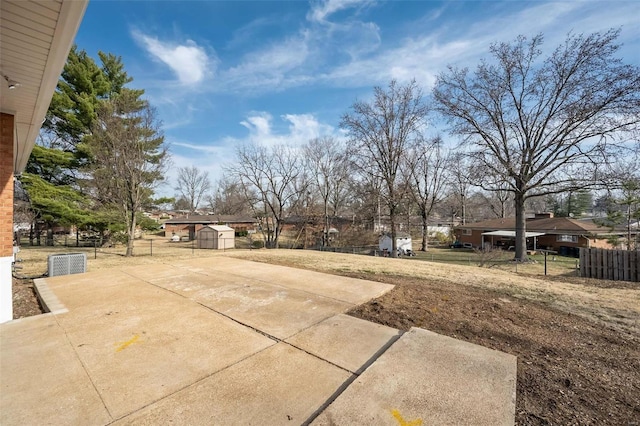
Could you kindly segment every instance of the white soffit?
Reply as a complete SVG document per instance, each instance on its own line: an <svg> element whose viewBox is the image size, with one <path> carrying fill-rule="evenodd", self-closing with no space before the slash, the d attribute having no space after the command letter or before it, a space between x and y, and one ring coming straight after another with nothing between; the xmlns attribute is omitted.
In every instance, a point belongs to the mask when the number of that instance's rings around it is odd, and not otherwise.
<svg viewBox="0 0 640 426"><path fill-rule="evenodd" d="M517 232L513 231L508 231L502 230L500 231L496 231L486 232L482 233L482 235L493 236L497 236L510 237L515 238ZM534 232L525 232L525 238L534 237L545 235L544 233Z"/></svg>
<svg viewBox="0 0 640 426"><path fill-rule="evenodd" d="M14 174L20 174L24 169L34 145L58 81L89 0L52 0L44 1L0 0L0 71L2 75L0 82L0 111L14 115ZM17 88L10 90L5 77L18 84Z"/></svg>

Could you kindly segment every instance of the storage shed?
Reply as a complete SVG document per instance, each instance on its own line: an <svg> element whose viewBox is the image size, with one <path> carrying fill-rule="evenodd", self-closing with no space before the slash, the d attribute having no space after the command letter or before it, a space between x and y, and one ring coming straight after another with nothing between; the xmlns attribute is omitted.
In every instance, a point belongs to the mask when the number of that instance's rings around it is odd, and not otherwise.
<svg viewBox="0 0 640 426"><path fill-rule="evenodd" d="M401 250L402 254L406 254L408 250L412 250L412 240L410 235L402 232L396 232L396 248ZM379 243L379 250L383 251L386 250L391 253L392 249L392 238L391 233L386 233L380 236Z"/></svg>
<svg viewBox="0 0 640 426"><path fill-rule="evenodd" d="M197 238L198 244L198 248L203 249L219 249L217 250L231 249L235 247L235 230L229 227L222 225L210 225L204 227L198 231Z"/></svg>

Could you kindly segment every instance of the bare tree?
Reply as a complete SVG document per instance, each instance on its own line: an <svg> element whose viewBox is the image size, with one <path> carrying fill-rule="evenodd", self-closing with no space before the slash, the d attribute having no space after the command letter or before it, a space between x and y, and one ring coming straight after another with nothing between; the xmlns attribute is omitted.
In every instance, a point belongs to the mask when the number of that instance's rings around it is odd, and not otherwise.
<svg viewBox="0 0 640 426"><path fill-rule="evenodd" d="M396 218L399 206L405 194L406 185L402 185L402 166L405 154L421 136L421 131L424 126L428 109L423 100L422 92L415 81L403 86L392 80L386 90L380 87L374 88L374 98L371 102L357 101L351 106L352 112L343 115L341 125L348 132L353 167L359 172L381 182L381 196L385 203L389 213L392 239L392 256L396 256Z"/></svg>
<svg viewBox="0 0 640 426"><path fill-rule="evenodd" d="M449 156L448 160L449 176L449 181L448 185L450 194L452 199L450 201L452 214L460 218L462 225L466 224L468 212L468 202L471 195L471 189L472 185L471 174L474 173L474 166L470 164L470 160L468 156L461 152L457 152Z"/></svg>
<svg viewBox="0 0 640 426"><path fill-rule="evenodd" d="M177 184L176 189L189 204L189 209L190 213L194 213L198 208L203 197L211 189L211 185L207 171L200 171L197 167L192 166L190 167L181 167L178 171Z"/></svg>
<svg viewBox="0 0 640 426"><path fill-rule="evenodd" d="M440 136L429 140L424 140L407 153L409 193L419 212L422 223L422 236L421 251L428 251L428 220L437 203L443 199L448 165L446 155L443 151Z"/></svg>
<svg viewBox="0 0 640 426"><path fill-rule="evenodd" d="M612 228L620 227L625 229L627 250L638 249L638 224L640 220L640 143L635 147L624 149L625 155L610 166L603 179L607 195L605 199L607 217L599 222ZM636 232L634 238L634 228Z"/></svg>
<svg viewBox="0 0 640 426"><path fill-rule="evenodd" d="M509 210L514 210L511 208L512 202L512 195L509 184L503 175L495 175L493 169L489 169L482 167L469 167L469 177L472 182L490 182L489 188L485 184L485 190L478 194L484 201L485 204L494 215L499 218L506 218ZM492 176L486 176L487 173L494 173Z"/></svg>
<svg viewBox="0 0 640 426"><path fill-rule="evenodd" d="M495 189L497 190L487 193L481 194L484 199L486 204L494 215L499 218L506 218L510 210L510 202L512 198L511 194L506 187Z"/></svg>
<svg viewBox="0 0 640 426"><path fill-rule="evenodd" d="M255 199L255 194L252 194L248 197L245 196L241 182L233 176L225 174L215 184L216 188L215 192L207 197L210 208L217 214L222 215L234 215L247 214L252 210L247 200L250 199Z"/></svg>
<svg viewBox="0 0 640 426"><path fill-rule="evenodd" d="M347 204L349 209L353 215L353 224L355 225L357 219L361 228L370 228L374 232L383 230L381 219L383 215L387 215L386 211L382 212L382 206L380 200L380 181L367 174L362 176L350 176L348 187Z"/></svg>
<svg viewBox="0 0 640 426"><path fill-rule="evenodd" d="M267 248L278 248L279 240L287 213L299 202L306 192L306 182L302 160L296 151L291 147L280 145L270 148L253 144L238 147L236 151L237 162L227 171L238 178L244 193L255 210L256 217L261 219L262 231ZM258 199L250 199L254 194Z"/></svg>
<svg viewBox="0 0 640 426"><path fill-rule="evenodd" d="M165 164L168 159L166 147L154 111L147 102L140 99L141 91L123 89L122 93L109 100L102 102L97 109L97 119L93 129L93 133L88 142L88 146L95 159L91 172L95 181L97 198L106 206L113 205L120 213L126 225L128 236L126 256L132 256L136 226L136 215L153 194L153 188L162 178Z"/></svg>
<svg viewBox="0 0 640 426"><path fill-rule="evenodd" d="M478 165L492 171L486 176L502 176L513 194L516 214L516 261L526 261L525 219L525 201L532 196L561 192L593 179L595 166L607 147L608 139L638 127L640 120L640 68L624 64L615 56L620 46L616 42L618 29L589 35L568 35L565 41L542 61L542 35L529 40L522 36L512 43L501 43L490 46L495 63L481 62L472 76L466 69L450 68L439 76L433 91L438 110L451 122L453 132L466 138ZM490 190L492 182L479 182Z"/></svg>
<svg viewBox="0 0 640 426"><path fill-rule="evenodd" d="M304 154L310 174L311 186L319 193L323 208L324 222L322 240L322 247L329 246L329 239L330 219L335 217L339 208L344 204L347 195L348 173L348 163L345 148L335 139L330 137L312 139L304 148Z"/></svg>

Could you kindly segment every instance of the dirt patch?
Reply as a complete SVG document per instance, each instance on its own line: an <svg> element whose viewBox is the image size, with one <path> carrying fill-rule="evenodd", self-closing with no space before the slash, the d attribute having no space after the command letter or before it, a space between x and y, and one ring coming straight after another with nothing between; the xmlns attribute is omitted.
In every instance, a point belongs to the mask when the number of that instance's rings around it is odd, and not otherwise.
<svg viewBox="0 0 640 426"><path fill-rule="evenodd" d="M630 425L640 419L640 341L637 336L615 330L545 305L507 296L501 293L462 286L440 281L428 281L386 276L382 281L396 285L393 291L354 310L349 314L368 320L404 330L415 326L518 356L516 420L519 425L592 424ZM358 278L377 279L365 274L357 274Z"/></svg>
<svg viewBox="0 0 640 426"><path fill-rule="evenodd" d="M42 314L43 312L36 295L33 280L29 279L17 279L13 278L13 318L16 319Z"/></svg>

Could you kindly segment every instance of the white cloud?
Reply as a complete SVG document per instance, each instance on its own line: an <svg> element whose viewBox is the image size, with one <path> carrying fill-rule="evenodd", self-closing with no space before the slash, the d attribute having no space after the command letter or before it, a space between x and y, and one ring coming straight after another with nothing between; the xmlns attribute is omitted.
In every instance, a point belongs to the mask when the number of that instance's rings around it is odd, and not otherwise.
<svg viewBox="0 0 640 426"><path fill-rule="evenodd" d="M231 90L245 89L259 91L275 91L284 87L300 84L298 83L291 84L297 78L290 73L306 63L309 53L308 45L303 33L277 43L249 53L243 58L240 64L227 70L220 75L220 79L225 82L224 87L234 88Z"/></svg>
<svg viewBox="0 0 640 426"><path fill-rule="evenodd" d="M261 46L245 54L238 65L231 67L220 73L219 79L221 83L218 87L233 88L230 90L248 93L255 95L270 91L274 92L317 82L322 70L332 66L337 62L356 59L369 54L379 48L381 43L380 28L374 22L364 22L354 19L352 15L338 21L329 21L331 15L341 10L360 9L375 2L356 0L328 0L314 3L307 15L308 22L294 33L265 46ZM255 26L263 25L264 21L258 21Z"/></svg>
<svg viewBox="0 0 640 426"><path fill-rule="evenodd" d="M476 20L470 23L459 22L455 28L446 23L439 26L431 25L430 30L401 40L394 46L390 46L327 69L320 77L326 84L341 87L360 87L370 85L383 85L393 78L404 82L414 78L425 87L432 87L438 73L444 71L447 65L475 67L481 58L489 56L489 46L495 42L512 42L520 33L530 37L542 32L545 37L544 50L550 51L563 41L568 31L588 33L613 27L623 26L622 42L625 35L624 28L632 28L635 17L622 2L613 2L605 7L595 2L561 2L538 4L510 13L495 15L483 20Z"/></svg>
<svg viewBox="0 0 640 426"><path fill-rule="evenodd" d="M271 115L265 112L261 112L251 116L247 117L247 119L240 122L241 125L248 129L252 138L271 137L271 122L272 118Z"/></svg>
<svg viewBox="0 0 640 426"><path fill-rule="evenodd" d="M362 7L374 3L374 1L368 0L322 0L312 3L311 9L307 15L307 19L313 22L325 22L330 15L342 10L355 7Z"/></svg>
<svg viewBox="0 0 640 426"><path fill-rule="evenodd" d="M182 44L170 42L162 42L158 38L146 35L138 31L133 31L134 38L155 58L170 67L172 71L176 74L180 83L184 85L192 85L203 81L209 74L213 73L216 63L215 58L210 58L203 47L199 46L192 40L188 40Z"/></svg>
<svg viewBox="0 0 640 426"><path fill-rule="evenodd" d="M250 131L246 138L231 138L226 141L235 146L239 144L248 143L255 143L268 146L272 146L282 144L296 146L300 146L306 143L311 139L318 137L330 135L336 135L336 131L334 127L324 123L319 122L317 118L311 114L285 114L280 117L280 123L286 124L286 131L279 131L275 129L279 123L274 123L273 117L268 112L255 112L240 123Z"/></svg>
<svg viewBox="0 0 640 426"><path fill-rule="evenodd" d="M332 126L321 122L312 114L283 114L278 120L274 120L273 116L267 112L254 112L239 123L249 131L244 137L227 137L208 143L195 143L189 141L168 139L172 154L171 158L172 164L165 177L166 184L158 189L158 195L163 196L173 196L178 169L182 167L195 166L208 173L212 183L221 178L225 167L235 162L235 148L248 143L254 143L266 146L286 145L296 147L300 147L305 144L311 139L324 136L333 136L342 140L344 133Z"/></svg>

